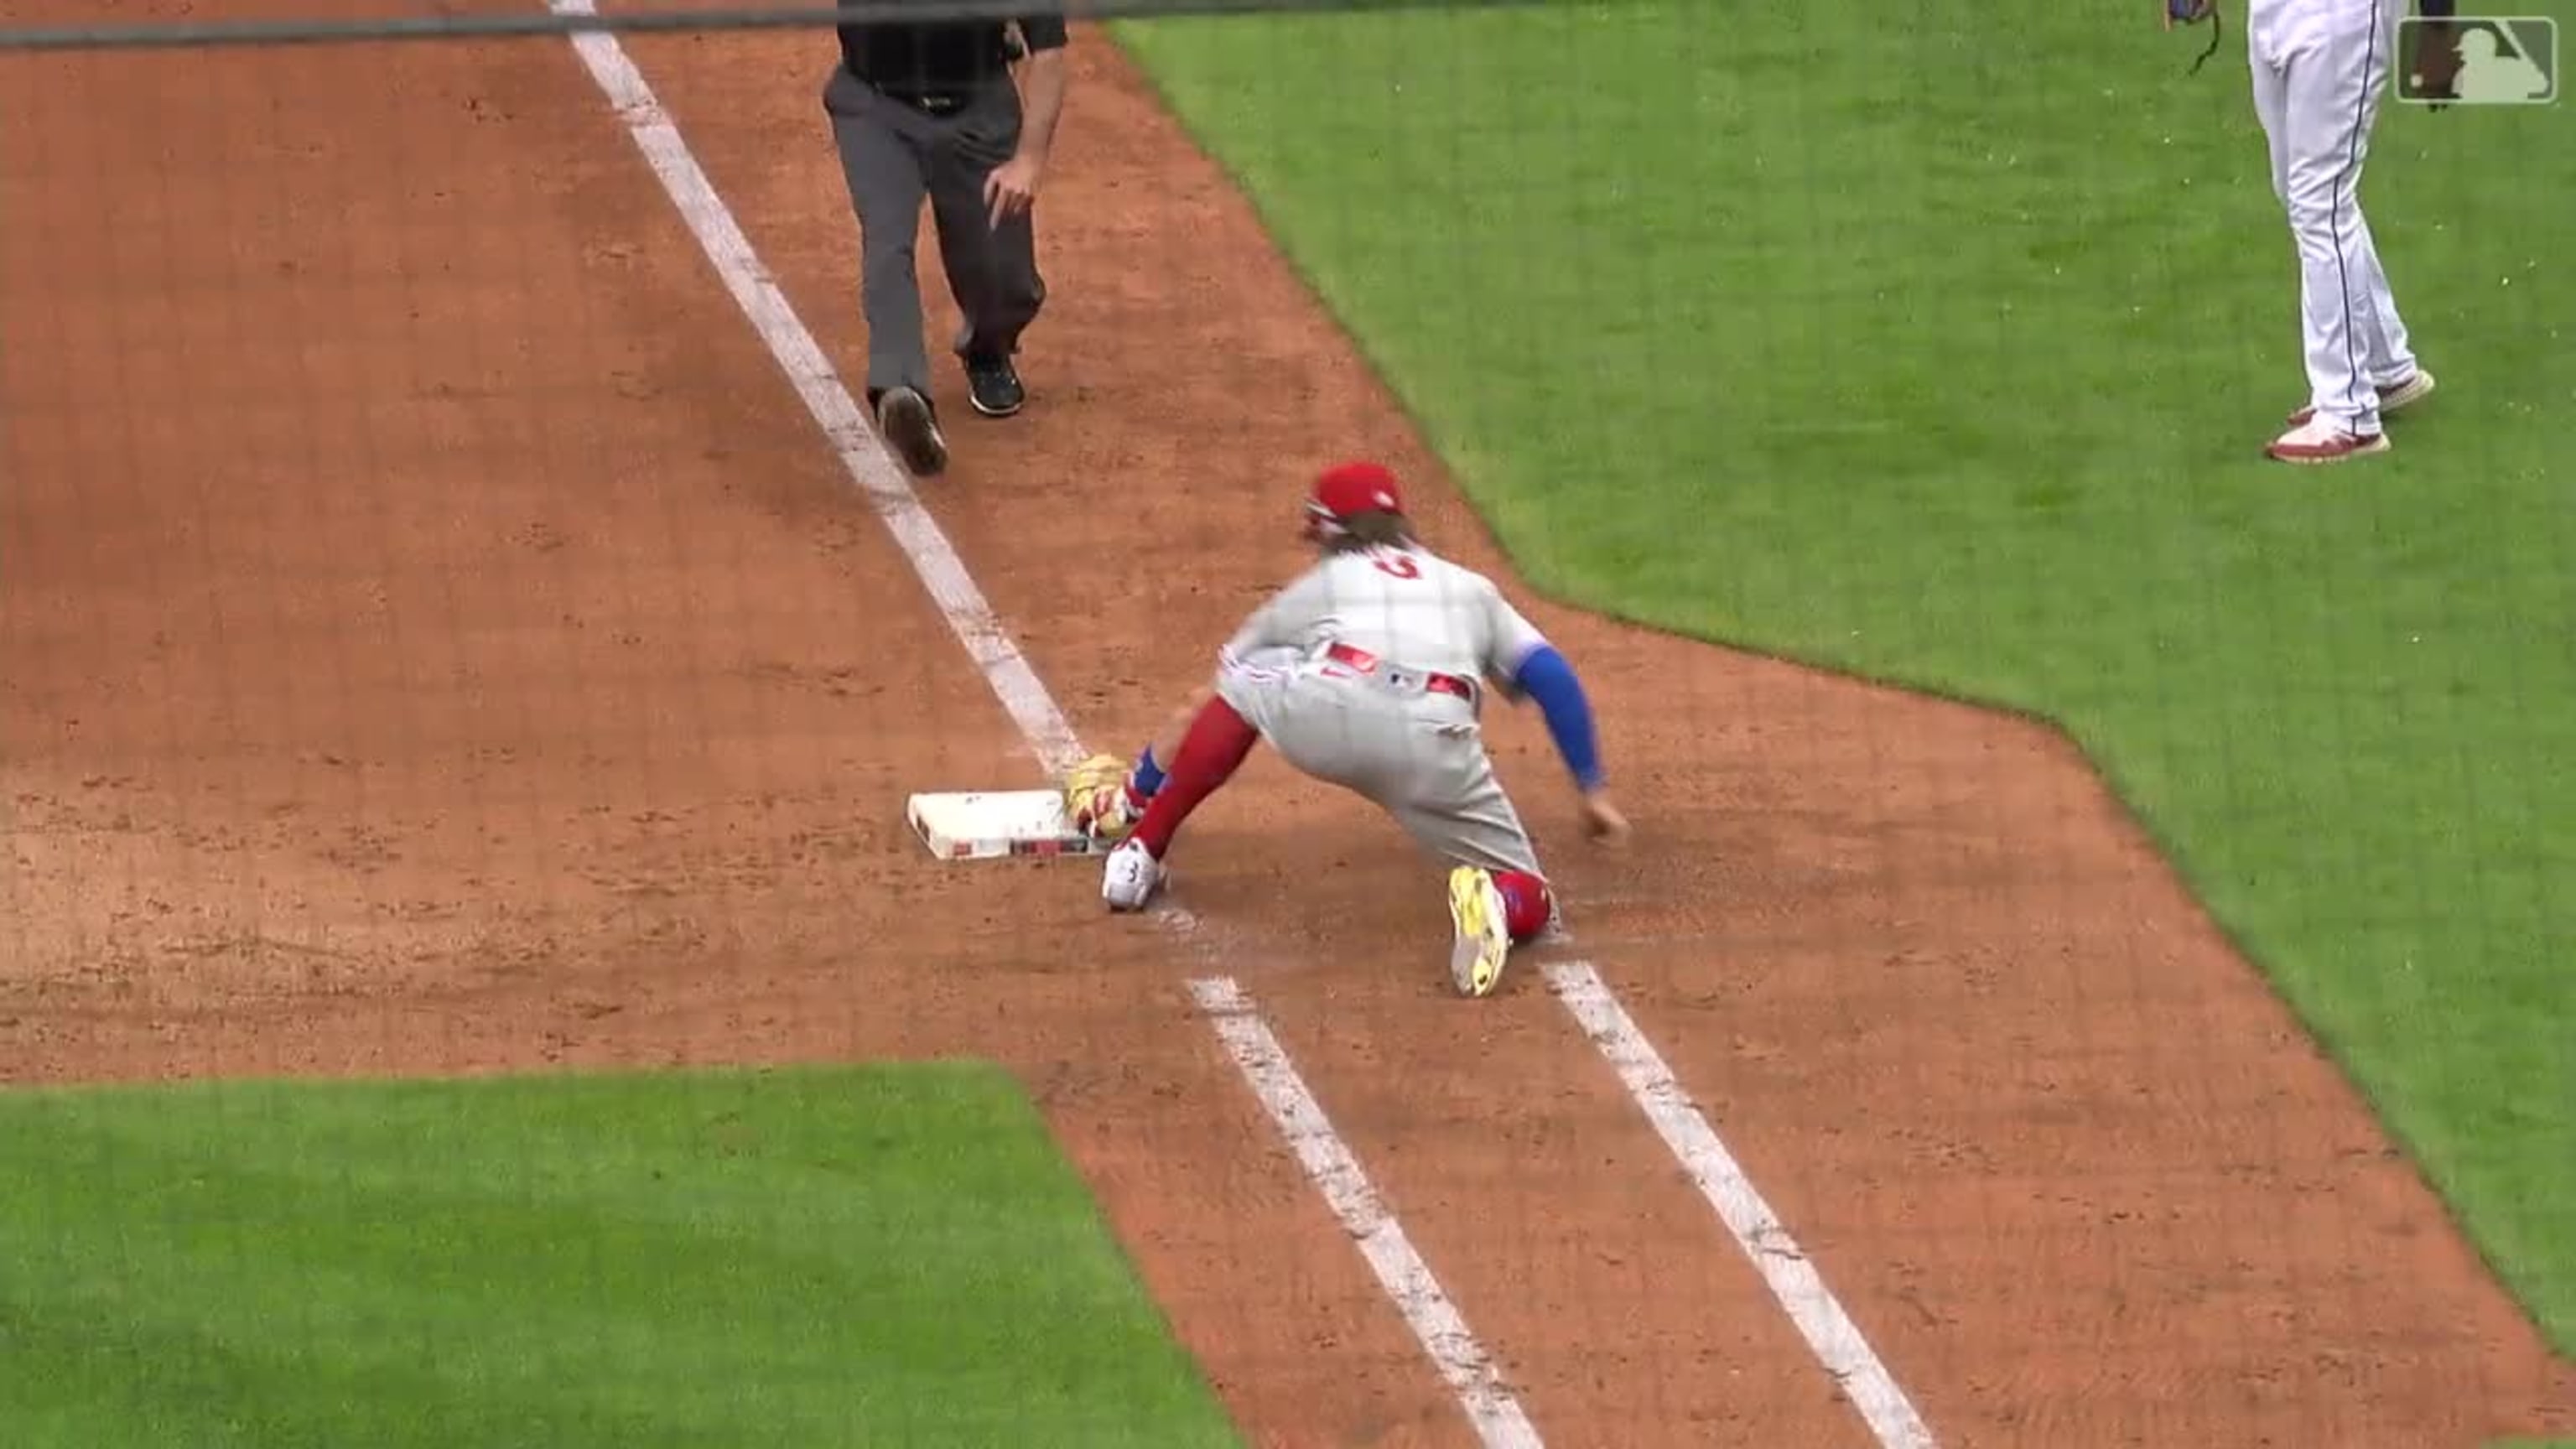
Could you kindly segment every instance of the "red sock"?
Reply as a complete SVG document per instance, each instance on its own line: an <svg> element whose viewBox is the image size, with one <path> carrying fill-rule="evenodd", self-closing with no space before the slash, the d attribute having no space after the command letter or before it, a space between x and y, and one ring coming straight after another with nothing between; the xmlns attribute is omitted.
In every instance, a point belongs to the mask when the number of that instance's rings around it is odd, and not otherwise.
<svg viewBox="0 0 2576 1449"><path fill-rule="evenodd" d="M1515 944L1533 939L1545 929L1550 918L1552 901L1547 883L1540 877L1525 872L1496 870L1491 872L1491 876L1504 901L1507 929Z"/></svg>
<svg viewBox="0 0 2576 1449"><path fill-rule="evenodd" d="M1158 860L1164 857L1179 826L1204 799L1223 785L1245 759L1259 734L1221 698L1211 697L1191 722L1166 770L1163 785L1154 795L1131 836Z"/></svg>

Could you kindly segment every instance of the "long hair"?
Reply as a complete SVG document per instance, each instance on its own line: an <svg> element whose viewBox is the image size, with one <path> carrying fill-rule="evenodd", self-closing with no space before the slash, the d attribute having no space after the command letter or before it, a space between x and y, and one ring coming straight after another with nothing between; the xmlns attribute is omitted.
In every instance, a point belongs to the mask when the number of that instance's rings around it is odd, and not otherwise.
<svg viewBox="0 0 2576 1449"><path fill-rule="evenodd" d="M1337 553L1358 552L1381 548L1412 546L1417 542L1404 516L1390 511L1372 509L1349 515L1341 520L1343 531L1330 537L1327 543L1328 551Z"/></svg>

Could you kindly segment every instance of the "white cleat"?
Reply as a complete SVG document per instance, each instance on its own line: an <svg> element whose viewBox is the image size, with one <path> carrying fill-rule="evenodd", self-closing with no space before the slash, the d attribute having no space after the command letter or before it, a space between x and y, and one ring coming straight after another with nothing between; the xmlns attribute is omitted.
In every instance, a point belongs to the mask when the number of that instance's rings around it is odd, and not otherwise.
<svg viewBox="0 0 2576 1449"><path fill-rule="evenodd" d="M2388 451L2390 444L2384 433L2356 434L2321 416L2313 416L2305 423L2280 435L2265 450L2267 456L2278 461L2302 465L2324 465Z"/></svg>
<svg viewBox="0 0 2576 1449"><path fill-rule="evenodd" d="M1130 838L1117 846L1106 857L1101 895L1112 911L1138 911L1145 907L1162 884L1166 874L1164 866L1149 853L1142 842Z"/></svg>
<svg viewBox="0 0 2576 1449"><path fill-rule="evenodd" d="M1450 872L1449 897L1455 935L1451 965L1454 988L1464 997L1488 996L1498 984L1511 947L1506 905L1489 871L1461 865Z"/></svg>
<svg viewBox="0 0 2576 1449"><path fill-rule="evenodd" d="M2378 409L2383 418L2402 411L2433 393L2438 384L2430 370L2419 368L2397 384L2376 388ZM2313 405L2304 405L2287 416L2289 426L2298 427L2307 424L2315 415Z"/></svg>

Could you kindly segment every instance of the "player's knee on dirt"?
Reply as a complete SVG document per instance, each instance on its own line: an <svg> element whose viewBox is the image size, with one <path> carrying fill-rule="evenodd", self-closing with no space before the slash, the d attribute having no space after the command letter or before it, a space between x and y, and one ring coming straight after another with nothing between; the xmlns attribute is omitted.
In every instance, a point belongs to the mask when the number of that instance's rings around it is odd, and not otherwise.
<svg viewBox="0 0 2576 1449"><path fill-rule="evenodd" d="M1515 944L1533 939L1544 931L1552 913L1552 900L1548 884L1540 876L1520 871L1492 871L1492 878L1505 904L1506 926Z"/></svg>

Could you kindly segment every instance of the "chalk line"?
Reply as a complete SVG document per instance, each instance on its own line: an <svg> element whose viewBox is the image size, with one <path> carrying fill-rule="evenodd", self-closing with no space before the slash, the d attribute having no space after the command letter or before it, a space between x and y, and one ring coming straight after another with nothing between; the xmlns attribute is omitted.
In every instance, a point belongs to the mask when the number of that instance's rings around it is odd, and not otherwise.
<svg viewBox="0 0 2576 1449"><path fill-rule="evenodd" d="M1079 738L807 327L795 311L614 32L585 31L570 41L742 312L797 392L858 490L866 497L997 699L1050 775L1058 775L1087 756ZM1230 978L1193 981L1193 997L1315 1187L1346 1229L1488 1449L1538 1449L1542 1441L1485 1352L1245 994ZM1154 912L1186 943L1195 924L1187 911L1166 904ZM556 15L593 15L594 0L547 0Z"/></svg>

